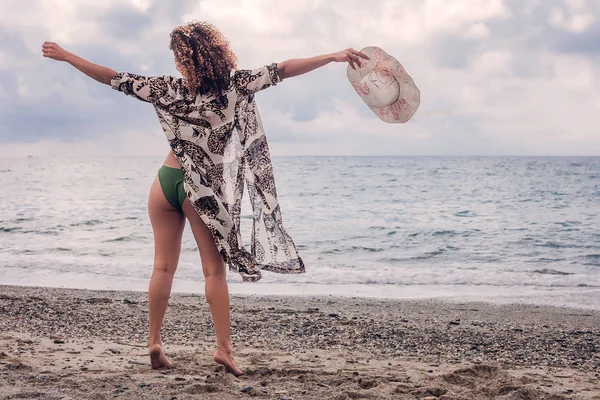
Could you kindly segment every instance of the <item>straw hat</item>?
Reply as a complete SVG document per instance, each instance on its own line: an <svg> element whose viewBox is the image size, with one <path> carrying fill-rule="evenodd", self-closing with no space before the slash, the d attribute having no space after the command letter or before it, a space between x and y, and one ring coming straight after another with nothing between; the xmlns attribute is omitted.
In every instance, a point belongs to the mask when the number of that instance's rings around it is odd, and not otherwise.
<svg viewBox="0 0 600 400"><path fill-rule="evenodd" d="M347 75L350 82L356 91L363 100L380 119L389 123L405 123L414 115L420 104L420 92L412 79L397 60L378 47L371 46L360 50L370 58L369 60L361 59L361 67L355 70L348 66Z"/></svg>

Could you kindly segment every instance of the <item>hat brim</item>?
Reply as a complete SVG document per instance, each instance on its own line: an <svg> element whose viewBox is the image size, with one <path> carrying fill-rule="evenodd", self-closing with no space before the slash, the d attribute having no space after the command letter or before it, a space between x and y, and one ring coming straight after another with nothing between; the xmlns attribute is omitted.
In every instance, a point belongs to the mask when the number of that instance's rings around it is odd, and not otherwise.
<svg viewBox="0 0 600 400"><path fill-rule="evenodd" d="M382 108L369 107L382 121L389 123L404 123L410 120L419 107L420 103L420 91L416 86L412 78L398 61L380 48L375 46L369 46L360 51L368 56L369 60L361 59L361 68L354 69L349 65L347 69L347 75L349 80L356 92L360 94L362 89L360 85L363 78L376 68L378 64L389 70L398 83L400 90L400 95L396 101Z"/></svg>

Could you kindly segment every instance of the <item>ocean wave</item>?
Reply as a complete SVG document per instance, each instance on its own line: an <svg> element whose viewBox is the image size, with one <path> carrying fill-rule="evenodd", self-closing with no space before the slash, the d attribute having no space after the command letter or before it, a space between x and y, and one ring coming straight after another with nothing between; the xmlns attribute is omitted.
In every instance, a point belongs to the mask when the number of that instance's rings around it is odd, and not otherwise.
<svg viewBox="0 0 600 400"><path fill-rule="evenodd" d="M381 258L377 260L378 262L389 263L402 263L412 261L417 261L428 260L435 257L439 256L447 252L447 250L456 250L458 249L451 246L447 246L447 248L440 248L440 249L424 253L420 255L405 257L389 257Z"/></svg>
<svg viewBox="0 0 600 400"><path fill-rule="evenodd" d="M20 227L0 227L0 232L10 233L13 232L22 230L22 228Z"/></svg>
<svg viewBox="0 0 600 400"><path fill-rule="evenodd" d="M454 216L461 217L475 217L478 215L474 212L469 210L462 210L464 211L457 212L453 214Z"/></svg>
<svg viewBox="0 0 600 400"><path fill-rule="evenodd" d="M583 264L583 265L596 266L600 266L600 254L589 254L581 257L580 260Z"/></svg>
<svg viewBox="0 0 600 400"><path fill-rule="evenodd" d="M18 254L37 254L40 252L33 250L29 249L25 249L23 250L19 250L14 253Z"/></svg>
<svg viewBox="0 0 600 400"><path fill-rule="evenodd" d="M60 233L53 229L49 229L47 230L39 230L29 231L27 232L35 233L41 235L56 236ZM58 230L64 230L59 228Z"/></svg>
<svg viewBox="0 0 600 400"><path fill-rule="evenodd" d="M20 227L14 227L6 228L0 227L0 232L11 233L17 233L21 235L32 234L47 236L56 236L60 234L56 230L56 228L52 229L40 230L32 229L34 230L25 230ZM58 229L61 230L63 229Z"/></svg>
<svg viewBox="0 0 600 400"><path fill-rule="evenodd" d="M546 247L556 249L574 248L578 248L582 246L571 244L560 243L549 241L548 242L538 243L535 244L535 246L540 247Z"/></svg>
<svg viewBox="0 0 600 400"><path fill-rule="evenodd" d="M137 238L135 236L131 235L129 236L123 236L112 239L110 239L102 241L104 243L126 242L135 241Z"/></svg>
<svg viewBox="0 0 600 400"><path fill-rule="evenodd" d="M566 272L549 269L540 269L542 270L537 270L531 271L534 273L546 275L561 275L563 276L574 275L576 274Z"/></svg>
<svg viewBox="0 0 600 400"><path fill-rule="evenodd" d="M20 217L10 221L12 222L19 223L21 222L32 221L36 218L30 217Z"/></svg>
<svg viewBox="0 0 600 400"><path fill-rule="evenodd" d="M308 279L302 282L302 284L310 284L323 285L334 284L340 286L354 286L358 285L373 286L387 286L420 287L430 287L434 286L447 287L463 287L461 286L504 288L514 289L523 288L532 288L541 289L545 288L560 289L571 289L576 287L593 289L600 288L600 285L586 284L567 285L557 284L551 284L547 285L534 283L508 284L504 283L482 282L457 281L455 282L413 282L405 281L401 282L389 280L383 280L368 278L359 281L347 281L325 282L318 280ZM265 282L262 284L276 284L282 282Z"/></svg>
<svg viewBox="0 0 600 400"><path fill-rule="evenodd" d="M460 233L454 230L442 230L440 231L436 231L431 234L434 236L454 236Z"/></svg>
<svg viewBox="0 0 600 400"><path fill-rule="evenodd" d="M359 251L376 252L380 252L385 250L384 248L380 248L363 246L351 246L348 248L352 251Z"/></svg>
<svg viewBox="0 0 600 400"><path fill-rule="evenodd" d="M565 221L563 222L556 222L553 224L558 225L564 227L578 226L583 224L579 221Z"/></svg>
<svg viewBox="0 0 600 400"><path fill-rule="evenodd" d="M69 225L70 227L85 226L92 226L100 224L104 223L102 222L104 221L97 220L93 219L95 220L85 220L87 221L73 223Z"/></svg>
<svg viewBox="0 0 600 400"><path fill-rule="evenodd" d="M407 236L412 238L420 236L447 237L452 237L457 236L466 237L477 234L479 234L483 231L479 229L472 229L461 231L454 230L450 230L446 229L447 230L437 230L429 232L416 232L408 234Z"/></svg>
<svg viewBox="0 0 600 400"><path fill-rule="evenodd" d="M381 252L387 250L383 248L374 247L358 246L347 246L349 247L335 248L326 250L321 252L323 254L335 254L351 252L360 251L365 251L370 253Z"/></svg>

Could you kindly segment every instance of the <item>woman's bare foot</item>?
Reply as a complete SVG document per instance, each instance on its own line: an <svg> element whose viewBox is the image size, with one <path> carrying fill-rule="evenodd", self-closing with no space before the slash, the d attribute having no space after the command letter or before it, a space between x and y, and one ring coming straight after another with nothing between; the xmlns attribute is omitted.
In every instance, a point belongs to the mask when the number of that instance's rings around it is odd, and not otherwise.
<svg viewBox="0 0 600 400"><path fill-rule="evenodd" d="M149 351L151 364L152 369L168 368L172 367L172 363L166 356L160 344L154 344L149 347Z"/></svg>
<svg viewBox="0 0 600 400"><path fill-rule="evenodd" d="M230 351L228 352L219 348L218 348L216 352L214 353L213 358L215 362L219 364L224 366L226 372L232 374L237 377L245 373L237 367L234 362L233 357Z"/></svg>

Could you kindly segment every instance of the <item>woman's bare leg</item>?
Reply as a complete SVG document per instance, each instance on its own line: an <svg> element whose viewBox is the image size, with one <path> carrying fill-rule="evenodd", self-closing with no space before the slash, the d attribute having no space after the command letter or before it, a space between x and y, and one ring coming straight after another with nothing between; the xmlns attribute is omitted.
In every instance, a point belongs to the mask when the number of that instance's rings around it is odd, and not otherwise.
<svg viewBox="0 0 600 400"><path fill-rule="evenodd" d="M230 311L228 285L226 279L226 267L222 257L215 244L213 236L209 229L196 212L187 198L183 205L183 210L190 223L191 228L199 249L203 271L205 278L205 295L210 307L216 334L217 349L213 357L216 362L224 366L226 371L237 376L243 373L235 364L232 354L230 335Z"/></svg>
<svg viewBox="0 0 600 400"><path fill-rule="evenodd" d="M185 217L181 212L170 205L164 196L157 177L151 187L148 204L148 209L154 236L155 251L154 266L148 292L149 322L149 350L152 368L170 367L171 363L165 355L161 345L161 338L160 331L171 291L172 282L177 266L180 253L182 236L185 225Z"/></svg>

